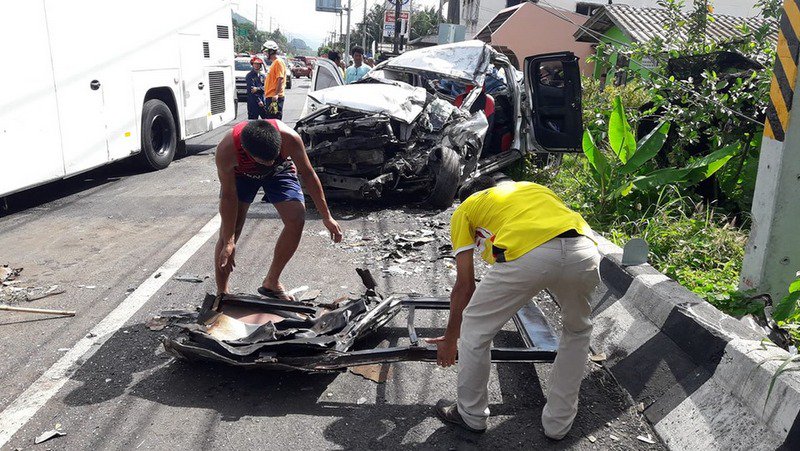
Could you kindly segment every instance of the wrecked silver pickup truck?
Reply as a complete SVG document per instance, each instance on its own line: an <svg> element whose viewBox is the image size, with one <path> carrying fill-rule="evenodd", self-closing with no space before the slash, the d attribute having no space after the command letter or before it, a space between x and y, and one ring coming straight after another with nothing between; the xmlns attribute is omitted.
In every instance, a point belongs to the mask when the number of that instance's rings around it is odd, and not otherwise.
<svg viewBox="0 0 800 451"><path fill-rule="evenodd" d="M445 208L452 204L459 186L467 179L479 173L491 173L509 165L529 152L562 152L579 151L582 132L580 98L581 92L577 58L569 52L541 55L525 58L522 78L507 57L481 41L470 41L410 51L378 65L360 82L343 86L340 70L328 61L320 58L315 69L309 94L296 129L304 139L309 157L329 197L378 198L389 192L414 193L434 208Z"/></svg>

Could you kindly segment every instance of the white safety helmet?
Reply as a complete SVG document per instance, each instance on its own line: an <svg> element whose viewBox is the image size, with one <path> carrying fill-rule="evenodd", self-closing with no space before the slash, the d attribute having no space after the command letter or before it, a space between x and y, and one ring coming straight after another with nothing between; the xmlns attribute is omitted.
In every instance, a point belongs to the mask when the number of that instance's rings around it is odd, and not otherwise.
<svg viewBox="0 0 800 451"><path fill-rule="evenodd" d="M278 52L279 48L278 44L274 41L273 40L269 40L269 41L264 42L262 46L262 52L265 51L273 51Z"/></svg>

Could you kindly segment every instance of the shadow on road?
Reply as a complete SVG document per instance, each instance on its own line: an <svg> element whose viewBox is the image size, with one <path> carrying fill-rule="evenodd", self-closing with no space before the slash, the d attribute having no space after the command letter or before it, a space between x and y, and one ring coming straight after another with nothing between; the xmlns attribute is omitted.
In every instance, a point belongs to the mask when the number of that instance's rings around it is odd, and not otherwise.
<svg viewBox="0 0 800 451"><path fill-rule="evenodd" d="M126 178L148 172L140 166L138 158L134 156L66 179L54 181L7 196L3 200L0 196L0 218L34 208L81 193L113 184ZM194 156L206 153L217 146L213 144L188 144L184 154L175 158L175 162ZM70 203L64 203L65 207Z"/></svg>

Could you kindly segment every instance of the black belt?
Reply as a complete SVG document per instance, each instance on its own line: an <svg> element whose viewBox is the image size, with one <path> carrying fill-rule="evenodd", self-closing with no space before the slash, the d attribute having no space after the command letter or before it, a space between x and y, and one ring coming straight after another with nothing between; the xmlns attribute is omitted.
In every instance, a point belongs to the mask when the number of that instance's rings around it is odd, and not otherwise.
<svg viewBox="0 0 800 451"><path fill-rule="evenodd" d="M577 238L583 236L574 229L570 229L570 230L564 232L558 235L557 238Z"/></svg>

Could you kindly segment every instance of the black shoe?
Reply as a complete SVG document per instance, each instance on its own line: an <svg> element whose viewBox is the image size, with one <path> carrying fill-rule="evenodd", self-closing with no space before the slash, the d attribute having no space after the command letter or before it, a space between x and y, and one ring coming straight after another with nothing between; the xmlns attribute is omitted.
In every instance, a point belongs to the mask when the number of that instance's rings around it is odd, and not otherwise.
<svg viewBox="0 0 800 451"><path fill-rule="evenodd" d="M486 428L478 429L471 427L467 425L458 411L456 403L441 398L435 407L436 414L442 421L453 424L473 433L482 433L486 432Z"/></svg>

